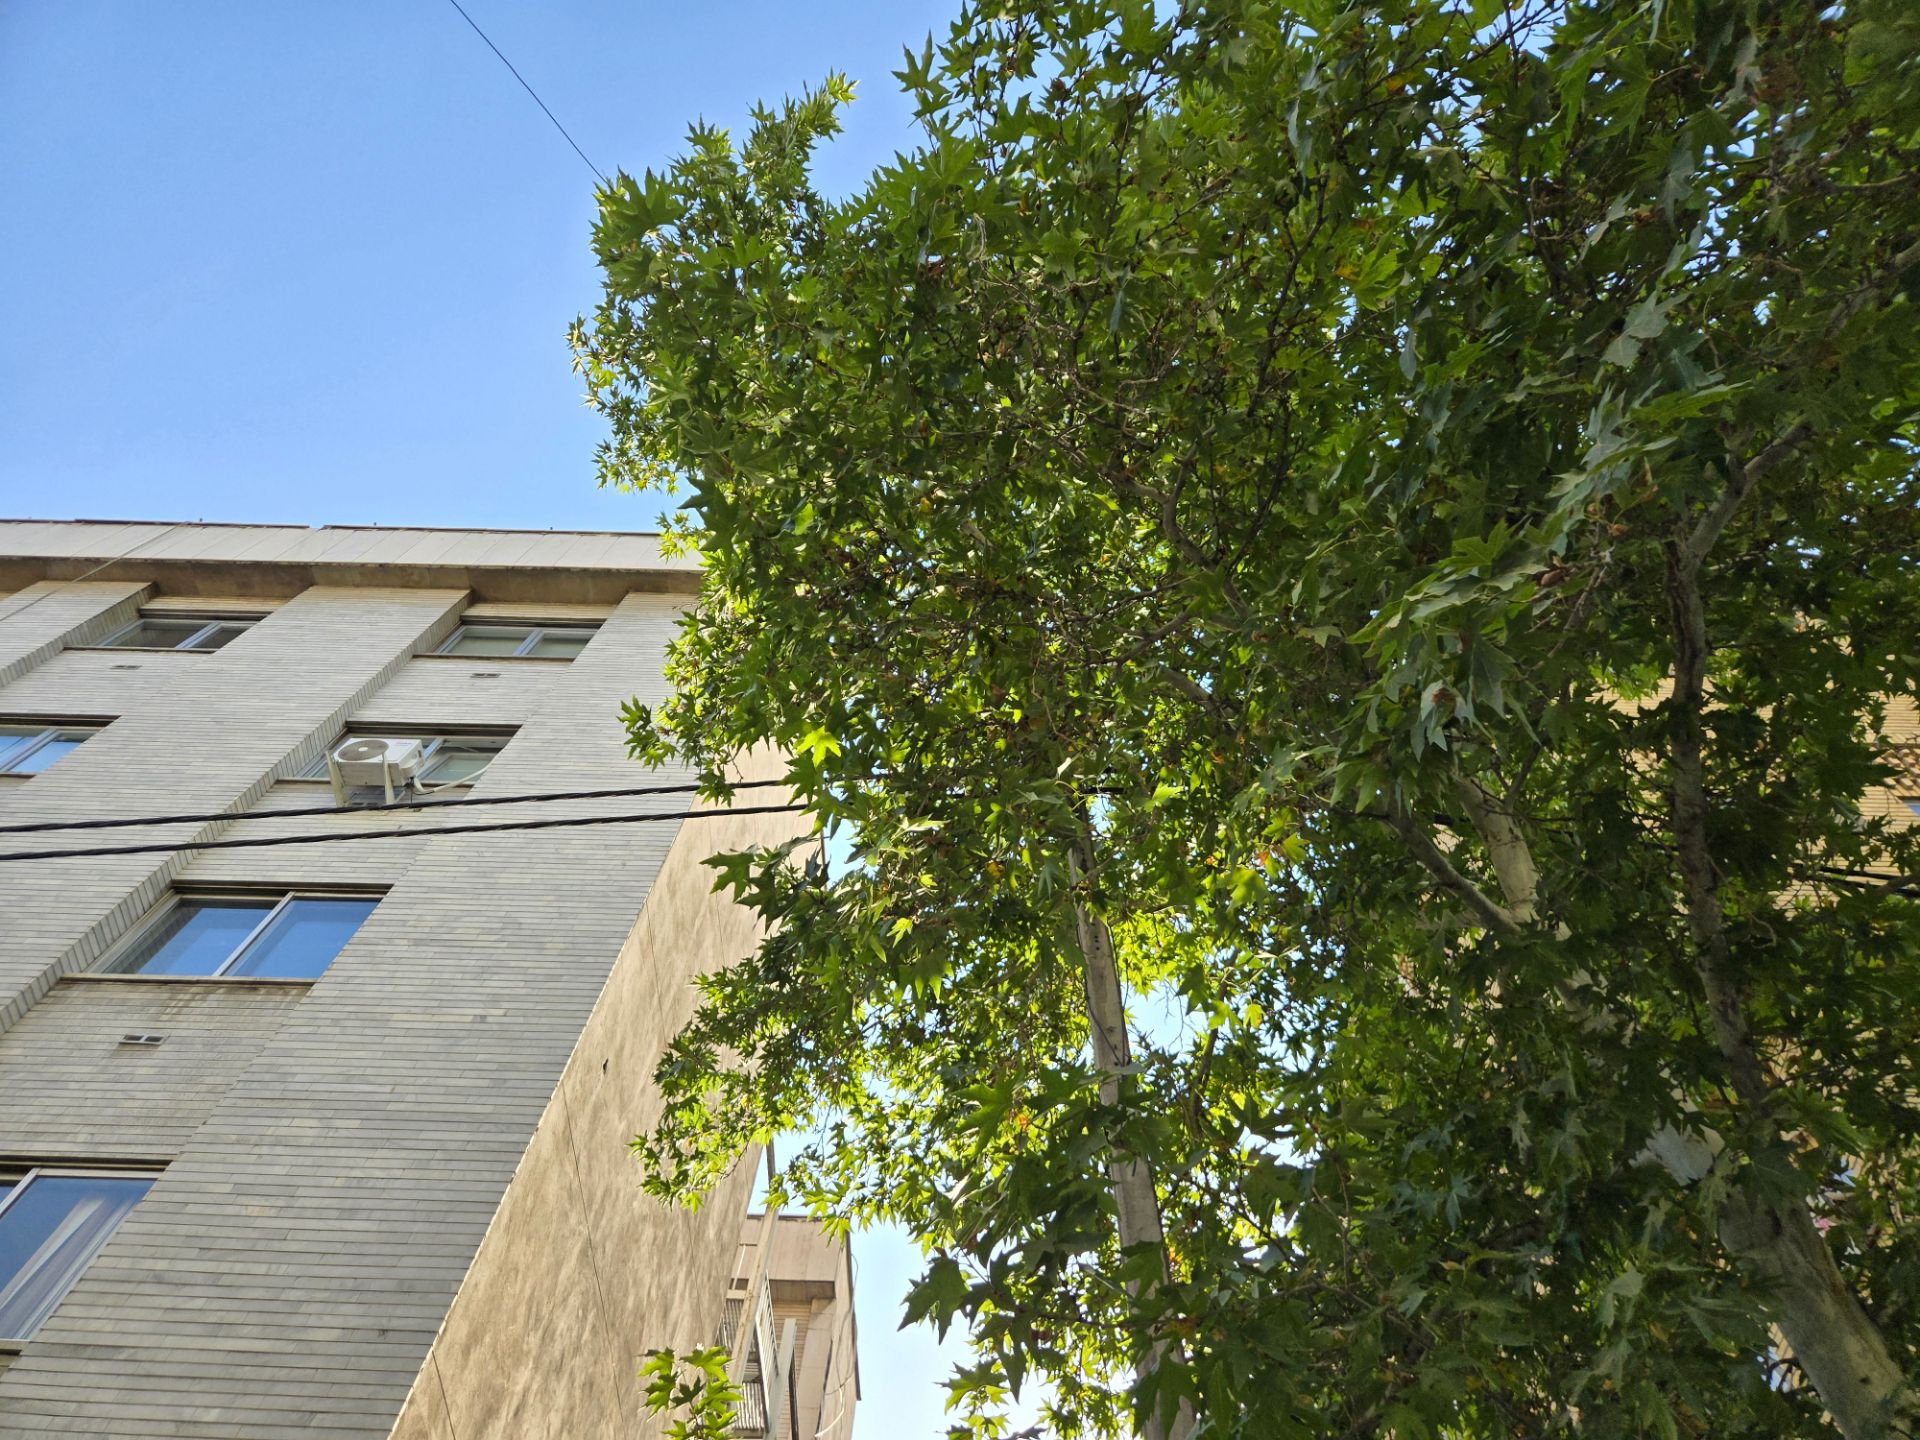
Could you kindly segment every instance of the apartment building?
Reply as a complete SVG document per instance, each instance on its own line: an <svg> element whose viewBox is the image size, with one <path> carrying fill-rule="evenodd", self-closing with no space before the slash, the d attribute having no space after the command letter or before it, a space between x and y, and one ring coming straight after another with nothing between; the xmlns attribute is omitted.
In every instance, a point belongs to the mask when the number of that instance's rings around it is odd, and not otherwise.
<svg viewBox="0 0 1920 1440"><path fill-rule="evenodd" d="M752 949L752 917L711 892L710 853L794 834L792 813L632 820L697 808L688 794L515 799L673 784L626 758L619 706L661 696L663 652L698 572L639 534L0 521L0 855L0 888L0 1435L397 1438L651 1436L636 1370L646 1350L727 1342L746 1393L739 1434L846 1440L858 1387L848 1255L804 1220L751 1214L747 1167L694 1213L645 1198L624 1142L657 1113L651 1071L694 1002L691 979Z"/></svg>

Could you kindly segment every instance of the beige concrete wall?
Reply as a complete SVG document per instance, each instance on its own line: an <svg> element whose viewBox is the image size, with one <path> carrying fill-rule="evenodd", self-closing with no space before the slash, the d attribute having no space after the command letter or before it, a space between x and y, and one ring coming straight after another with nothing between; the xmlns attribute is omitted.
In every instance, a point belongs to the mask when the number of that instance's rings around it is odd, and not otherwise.
<svg viewBox="0 0 1920 1440"><path fill-rule="evenodd" d="M776 1224L768 1272L777 1332L787 1318L795 1319L798 1339L794 1360L797 1433L803 1440L850 1440L859 1387L850 1253L846 1244L827 1235L808 1216L782 1215Z"/></svg>
<svg viewBox="0 0 1920 1440"><path fill-rule="evenodd" d="M712 1343L753 1169L753 1157L696 1213L673 1210L645 1197L625 1143L660 1113L650 1077L667 1044L693 1010L693 974L748 955L758 939L747 911L715 900L705 857L721 849L778 841L795 832L791 816L698 821L683 827L560 1082L393 1433L396 1440L493 1440L658 1434L646 1417L637 1368L650 1348L692 1348Z"/></svg>
<svg viewBox="0 0 1920 1440"><path fill-rule="evenodd" d="M481 601L608 604L635 590L691 593L698 585L699 565L693 557L665 555L656 535L612 532L433 530L402 527L318 527L0 520L0 589L28 589L41 580L71 580L89 574L116 581L138 574L168 595L289 596L316 585L453 588L471 592Z"/></svg>

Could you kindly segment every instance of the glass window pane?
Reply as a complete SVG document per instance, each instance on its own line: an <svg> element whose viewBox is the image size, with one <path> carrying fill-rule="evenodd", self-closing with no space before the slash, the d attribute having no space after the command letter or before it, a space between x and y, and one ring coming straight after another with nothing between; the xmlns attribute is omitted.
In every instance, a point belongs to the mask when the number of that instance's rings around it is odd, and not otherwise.
<svg viewBox="0 0 1920 1440"><path fill-rule="evenodd" d="M220 625L210 631L195 644L192 648L198 651L210 651L220 649L244 632L251 625L243 623L231 623Z"/></svg>
<svg viewBox="0 0 1920 1440"><path fill-rule="evenodd" d="M546 630L529 653L534 656L548 658L571 658L579 654L592 637L591 631Z"/></svg>
<svg viewBox="0 0 1920 1440"><path fill-rule="evenodd" d="M228 975L276 978L314 978L322 974L378 903L374 898L303 898L293 900L250 947Z"/></svg>
<svg viewBox="0 0 1920 1440"><path fill-rule="evenodd" d="M495 745L480 746L458 740L446 740L439 745L421 776L423 782L436 785L460 783L472 778L497 756L499 747Z"/></svg>
<svg viewBox="0 0 1920 1440"><path fill-rule="evenodd" d="M122 1220L152 1185L152 1177L93 1177L45 1175L34 1178L0 1216L0 1338L18 1341L30 1338L67 1293Z"/></svg>
<svg viewBox="0 0 1920 1440"><path fill-rule="evenodd" d="M526 627L482 626L462 626L440 650L441 654L483 656L511 656L516 654L530 632Z"/></svg>
<svg viewBox="0 0 1920 1440"><path fill-rule="evenodd" d="M131 648L177 648L208 624L204 619L166 619L154 617L143 617L138 623L104 642L109 646Z"/></svg>
<svg viewBox="0 0 1920 1440"><path fill-rule="evenodd" d="M37 737L44 733L44 727L5 726L0 728L0 771L12 770L9 756L17 756L28 748Z"/></svg>
<svg viewBox="0 0 1920 1440"><path fill-rule="evenodd" d="M38 773L46 769L67 753L79 747L86 737L64 734L48 740L12 766L15 773Z"/></svg>
<svg viewBox="0 0 1920 1440"><path fill-rule="evenodd" d="M272 901L223 900L181 900L107 968L114 973L212 975L272 909Z"/></svg>

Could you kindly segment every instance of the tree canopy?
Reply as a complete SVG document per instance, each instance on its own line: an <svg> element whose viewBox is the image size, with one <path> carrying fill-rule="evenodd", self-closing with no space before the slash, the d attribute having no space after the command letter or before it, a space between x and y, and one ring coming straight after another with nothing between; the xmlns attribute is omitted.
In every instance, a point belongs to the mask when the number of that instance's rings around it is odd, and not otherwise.
<svg viewBox="0 0 1920 1440"><path fill-rule="evenodd" d="M1920 920L1915 832L1868 802L1898 771L1885 735L1919 686L1920 14L1908 0L1508 3L1491 0L1013 0L965 7L944 43L905 58L925 139L844 198L817 192L808 165L853 95L844 79L757 114L743 140L704 126L665 173L619 177L600 194L605 301L573 334L579 366L610 425L602 479L677 493L676 535L705 559L705 588L671 650L672 701L629 715L637 755L692 762L719 788L737 756L771 743L823 829L850 837L852 861L824 872L793 847L722 858L719 880L770 922L758 954L715 976L661 1070L666 1118L635 1144L659 1193L690 1200L759 1136L801 1130L784 1192L836 1217L903 1222L928 1248L907 1313L967 1330L978 1360L955 1376L956 1426L992 1434L1004 1392L1047 1376L1053 1432L1333 1437L1909 1435L1920 1414Z"/></svg>

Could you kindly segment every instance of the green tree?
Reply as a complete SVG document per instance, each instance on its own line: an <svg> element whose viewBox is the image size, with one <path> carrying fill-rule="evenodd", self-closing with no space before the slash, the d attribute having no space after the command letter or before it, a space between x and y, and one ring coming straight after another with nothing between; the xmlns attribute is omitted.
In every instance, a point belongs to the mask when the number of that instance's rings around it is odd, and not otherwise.
<svg viewBox="0 0 1920 1440"><path fill-rule="evenodd" d="M667 1116L636 1143L661 1194L694 1197L758 1134L811 1132L783 1184L824 1213L905 1223L928 1247L908 1315L966 1327L978 1359L954 1377L960 1427L992 1434L1004 1391L1046 1374L1055 1431L1322 1437L1912 1434L1920 1327L1920 939L1914 834L1860 804L1893 774L1880 724L1915 696L1920 413L1920 17L1909 0L1592 3L1017 0L973 7L901 72L926 138L846 199L818 194L807 167L852 95L844 80L757 115L742 145L705 127L666 174L618 178L600 197L605 303L574 332L577 359L610 426L603 480L680 491L679 535L706 560L706 587L672 650L673 701L630 715L636 753L722 775L751 746L778 745L822 827L851 836L853 863L824 875L787 849L724 858L719 878L773 925L757 955L715 978L661 1070Z"/></svg>

